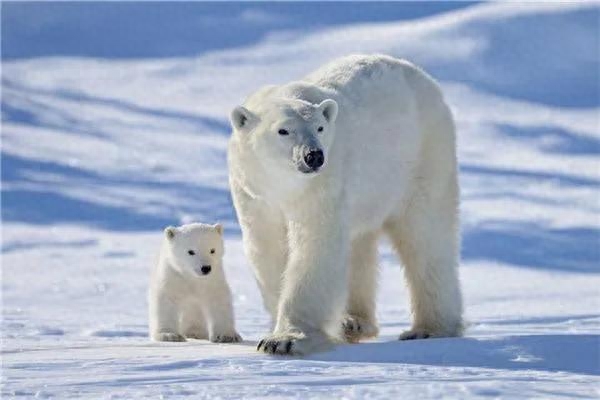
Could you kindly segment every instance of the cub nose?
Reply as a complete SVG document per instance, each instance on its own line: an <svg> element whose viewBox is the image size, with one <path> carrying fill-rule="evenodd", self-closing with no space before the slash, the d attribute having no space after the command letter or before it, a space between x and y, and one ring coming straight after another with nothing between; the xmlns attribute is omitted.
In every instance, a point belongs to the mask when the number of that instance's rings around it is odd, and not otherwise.
<svg viewBox="0 0 600 400"><path fill-rule="evenodd" d="M324 163L324 156L322 151L320 150L311 150L305 155L304 160L307 166L313 170L316 170L321 167Z"/></svg>
<svg viewBox="0 0 600 400"><path fill-rule="evenodd" d="M207 274L211 272L211 265L202 265L201 270L202 274L206 275Z"/></svg>

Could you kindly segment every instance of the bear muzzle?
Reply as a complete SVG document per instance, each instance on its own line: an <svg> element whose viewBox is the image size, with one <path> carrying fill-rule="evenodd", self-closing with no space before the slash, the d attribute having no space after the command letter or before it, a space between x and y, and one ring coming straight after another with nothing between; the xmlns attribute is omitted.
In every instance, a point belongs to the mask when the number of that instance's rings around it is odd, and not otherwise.
<svg viewBox="0 0 600 400"><path fill-rule="evenodd" d="M211 265L201 265L203 266L193 268L198 275L207 275L211 272L212 268Z"/></svg>
<svg viewBox="0 0 600 400"><path fill-rule="evenodd" d="M304 155L301 163L299 166L300 171L307 174L317 172L323 166L325 162L325 158L324 154L322 150L312 148L314 149L308 149Z"/></svg>

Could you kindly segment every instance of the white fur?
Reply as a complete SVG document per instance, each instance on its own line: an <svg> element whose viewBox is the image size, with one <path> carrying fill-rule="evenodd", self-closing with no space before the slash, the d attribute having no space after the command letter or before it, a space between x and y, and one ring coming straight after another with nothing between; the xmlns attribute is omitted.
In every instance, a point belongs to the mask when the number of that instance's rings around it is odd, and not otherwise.
<svg viewBox="0 0 600 400"><path fill-rule="evenodd" d="M227 283L222 264L224 250L221 225L209 225L196 223L182 226L178 228L172 227L166 228L158 264L153 270L149 288L149 327L151 339L159 341L185 341L185 338L208 339L214 342L236 342L242 340L235 328L230 289ZM210 266L210 273L203 275L201 266ZM195 254L189 255L190 250Z"/></svg>
<svg viewBox="0 0 600 400"><path fill-rule="evenodd" d="M233 131L229 146L230 185L243 234L245 249L255 271L265 304L274 321L274 333L259 344L259 349L274 353L305 353L319 350L338 337L342 327L347 340L354 341L377 334L375 303L377 264L377 237L382 232L388 235L402 259L410 292L414 320L412 329L400 338L460 335L462 328L462 305L458 274L459 237L457 168L453 118L438 86L427 74L408 62L386 56L348 56L328 64L298 82L261 88L231 114ZM303 174L302 156L308 148L319 148L325 153L325 164L317 173ZM288 135L279 135L279 129L286 129Z"/></svg>

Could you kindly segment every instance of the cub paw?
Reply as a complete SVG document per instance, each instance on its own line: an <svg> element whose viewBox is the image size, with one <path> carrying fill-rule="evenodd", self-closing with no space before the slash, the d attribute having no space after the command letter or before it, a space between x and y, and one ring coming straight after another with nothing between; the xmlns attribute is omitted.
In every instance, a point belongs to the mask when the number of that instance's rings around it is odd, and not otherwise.
<svg viewBox="0 0 600 400"><path fill-rule="evenodd" d="M184 342L186 341L185 337L179 334L170 332L161 332L155 335L155 340L159 341L172 342Z"/></svg>
<svg viewBox="0 0 600 400"><path fill-rule="evenodd" d="M236 332L235 332L231 334L219 334L213 335L210 339L211 342L216 343L237 343L242 341L243 340L241 336Z"/></svg>
<svg viewBox="0 0 600 400"><path fill-rule="evenodd" d="M332 346L331 340L325 335L318 333L311 333L309 336L303 333L291 332L272 335L265 338L260 341L257 346L257 351L268 354L285 355L304 355L320 351L324 351Z"/></svg>
<svg viewBox="0 0 600 400"><path fill-rule="evenodd" d="M352 343L358 343L360 340L375 337L378 335L379 330L376 324L365 319L360 317L348 315L342 322L342 327L344 336L347 342Z"/></svg>

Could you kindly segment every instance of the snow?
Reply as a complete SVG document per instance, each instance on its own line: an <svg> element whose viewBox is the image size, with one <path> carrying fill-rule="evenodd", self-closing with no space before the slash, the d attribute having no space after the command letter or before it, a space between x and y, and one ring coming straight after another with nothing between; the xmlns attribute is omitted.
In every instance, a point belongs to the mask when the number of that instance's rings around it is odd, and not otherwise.
<svg viewBox="0 0 600 400"><path fill-rule="evenodd" d="M600 398L600 204L598 194L600 174L598 5L592 2L567 4L503 3L449 7L417 15L406 11L406 18L383 17L373 9L362 20L355 14L312 22L305 31L297 20L290 29L275 20L292 15L285 6L244 7L228 16L224 24L241 23L254 37L233 44L218 41L152 57L140 50L145 58L82 54L78 49L42 53L2 60L2 396L9 398L353 398ZM383 239L378 306L381 334L376 340L301 358L269 357L254 352L255 343L267 332L269 322L245 255L227 184L226 155L229 110L260 85L296 79L331 58L353 52L383 52L412 59L440 78L457 120L462 191L463 253L461 272L469 327L464 338L398 342L397 335L409 326L410 313L400 265ZM146 291L150 266L155 262L164 225L194 221L223 222L226 228L226 269L234 295L238 329L246 340L240 345L220 345L199 341L154 344L147 339ZM3 44L13 49L28 41L13 33L24 9L3 5ZM51 16L70 15L65 4ZM298 18L317 18L307 11Z"/></svg>

